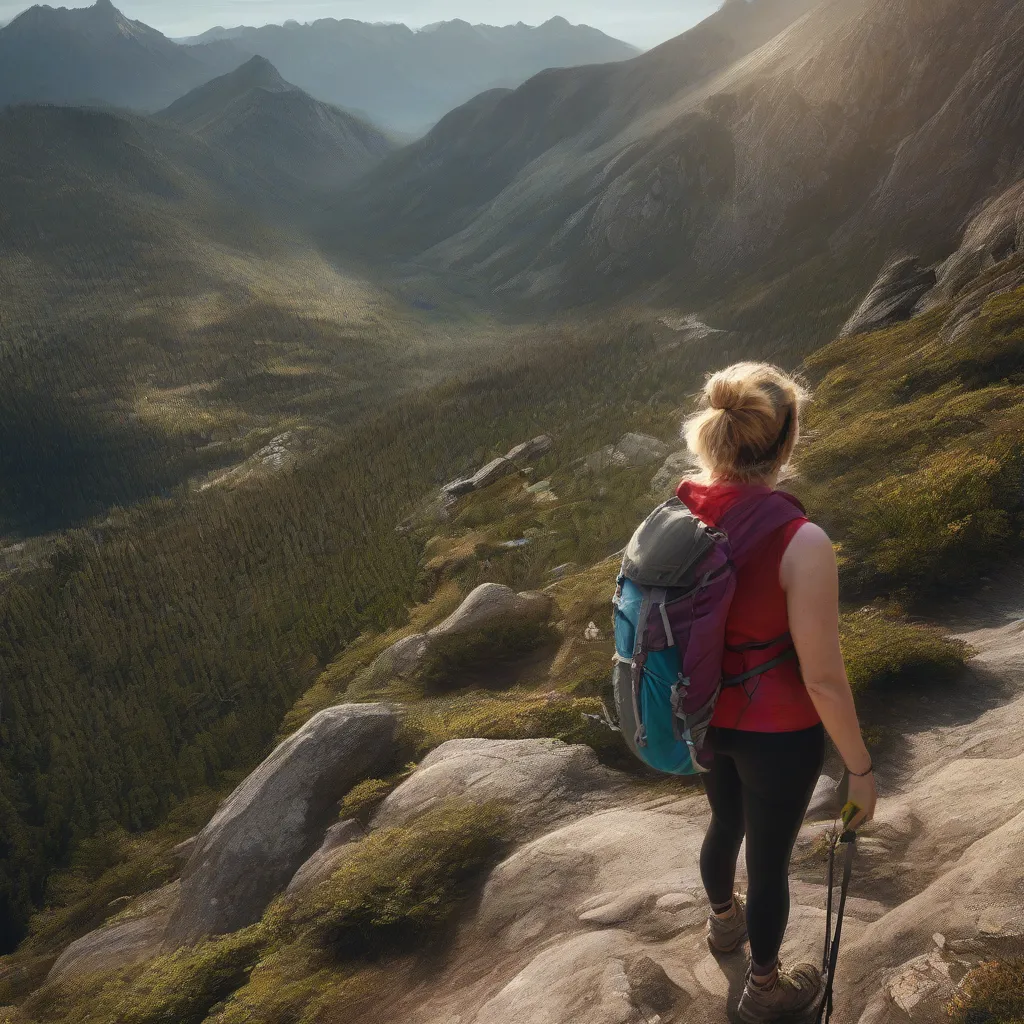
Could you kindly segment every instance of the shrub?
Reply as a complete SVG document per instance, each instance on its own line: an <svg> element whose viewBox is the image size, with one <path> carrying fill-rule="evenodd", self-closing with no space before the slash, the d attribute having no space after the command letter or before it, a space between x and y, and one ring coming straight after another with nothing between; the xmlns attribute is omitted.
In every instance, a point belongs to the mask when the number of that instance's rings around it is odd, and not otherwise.
<svg viewBox="0 0 1024 1024"><path fill-rule="evenodd" d="M595 698L580 698L558 693L543 694L515 691L505 694L467 694L447 700L429 702L418 708L408 708L407 734L417 756L421 756L447 740L462 738L506 739L556 738L570 744L579 743L588 745L600 753L613 753L620 745L617 735L584 716L601 712L601 702Z"/></svg>
<svg viewBox="0 0 1024 1024"><path fill-rule="evenodd" d="M546 621L534 618L520 621L513 620L470 632L438 637L431 642L428 652L416 672L416 678L426 692L442 692L465 687L483 675L483 683L493 670L515 663L525 655L551 642L556 635Z"/></svg>
<svg viewBox="0 0 1024 1024"><path fill-rule="evenodd" d="M948 578L969 578L973 566L1013 540L1015 532L1010 510L1017 501L1022 466L1020 454L999 443L982 452L963 447L944 452L930 460L912 474L886 477L862 493L863 513L851 526L847 546L860 554L854 563L881 579L910 588L937 584Z"/></svg>
<svg viewBox="0 0 1024 1024"><path fill-rule="evenodd" d="M1024 1024L1024 957L1007 960L985 963L972 970L963 980L956 995L947 1007L947 1011L956 1024Z"/></svg>
<svg viewBox="0 0 1024 1024"><path fill-rule="evenodd" d="M383 829L368 836L330 879L313 888L297 902L278 910L277 925L307 945L345 957L372 957L387 951L409 948L429 933L450 921L470 890L470 886L501 849L507 826L506 812L495 804L476 806L451 802L431 810L407 826Z"/></svg>
<svg viewBox="0 0 1024 1024"><path fill-rule="evenodd" d="M324 965L305 947L297 945L269 954L253 971L246 985L234 993L221 1008L215 1008L207 1018L207 1024L323 1024L359 1020L369 1001L379 1003L381 990L396 983L394 975L384 978L382 970L367 966L355 967L335 963Z"/></svg>
<svg viewBox="0 0 1024 1024"><path fill-rule="evenodd" d="M23 1009L30 1019L45 1024L74 1020L86 1024L203 1024L210 1010L243 984L266 946L266 933L258 925L234 934L215 939L157 958L143 968L130 969L111 976L98 976L83 983L76 979L75 985L46 987L27 1000Z"/></svg>
<svg viewBox="0 0 1024 1024"><path fill-rule="evenodd" d="M842 616L840 623L840 640L849 679L855 691L889 684L899 680L922 678L937 680L948 678L961 669L971 651L964 642L947 637L935 628L912 623L874 609L863 610Z"/></svg>
<svg viewBox="0 0 1024 1024"><path fill-rule="evenodd" d="M354 786L341 802L339 817L343 819L355 819L366 825L377 808L395 788L401 777L397 776L391 779L367 779Z"/></svg>

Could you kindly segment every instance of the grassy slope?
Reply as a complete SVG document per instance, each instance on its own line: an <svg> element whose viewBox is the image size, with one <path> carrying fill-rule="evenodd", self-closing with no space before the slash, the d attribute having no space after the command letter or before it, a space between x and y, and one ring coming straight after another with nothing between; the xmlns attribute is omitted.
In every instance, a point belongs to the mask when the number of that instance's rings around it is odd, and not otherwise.
<svg viewBox="0 0 1024 1024"><path fill-rule="evenodd" d="M839 340L808 359L808 370L818 379L817 400L808 426L815 436L802 461L805 498L841 541L844 578L851 592L873 593L902 589L917 593L970 581L984 572L985 564L1018 548L1021 538L1021 476L1024 465L1024 297L1023 289L988 299L971 331L959 340L945 341L939 332L948 309L942 308L881 332Z"/></svg>

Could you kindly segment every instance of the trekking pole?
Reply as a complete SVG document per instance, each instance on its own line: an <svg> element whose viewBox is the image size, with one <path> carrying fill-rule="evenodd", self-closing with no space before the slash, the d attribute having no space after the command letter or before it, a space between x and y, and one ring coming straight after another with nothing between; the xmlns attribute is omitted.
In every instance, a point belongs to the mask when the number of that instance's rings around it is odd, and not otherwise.
<svg viewBox="0 0 1024 1024"><path fill-rule="evenodd" d="M840 944L844 914L856 848L856 832L846 827L843 832L830 840L827 883L828 887L826 933L823 961L823 970L826 980L825 989L817 1013L816 1024L829 1024L833 1010L833 989ZM834 934L832 934L832 916L835 854L839 845L846 846L843 873ZM842 817L845 827L861 809L851 802L843 808Z"/></svg>

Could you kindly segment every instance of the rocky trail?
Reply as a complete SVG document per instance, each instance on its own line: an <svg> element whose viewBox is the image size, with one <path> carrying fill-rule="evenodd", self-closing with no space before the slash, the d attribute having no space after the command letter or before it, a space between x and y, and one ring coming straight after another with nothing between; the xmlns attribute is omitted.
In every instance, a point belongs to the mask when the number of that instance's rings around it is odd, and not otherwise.
<svg viewBox="0 0 1024 1024"><path fill-rule="evenodd" d="M1024 822L1024 617L1024 587L1009 575L954 614L962 636L977 652L963 676L943 692L906 692L888 701L887 729L903 741L887 743L878 765L882 796L876 818L860 839L837 987L835 1020L870 1024L943 1020L943 1007L966 971L980 961L1024 948L1024 867L1020 856ZM704 900L696 862L707 811L698 791L651 801L626 790L607 808L582 815L522 847L492 873L474 920L465 926L443 974L411 989L400 1014L412 1024L607 1024L721 1021L738 999L743 979L743 957L715 959L703 944ZM807 822L795 855L792 916L783 959L820 958L825 918L824 862L820 837L829 822Z"/></svg>
<svg viewBox="0 0 1024 1024"><path fill-rule="evenodd" d="M644 783L600 764L592 749L549 739L506 740L449 740L429 754L376 811L368 831L406 824L446 800L504 803L512 809L518 840L491 874L449 941L393 966L396 977L380 1007L380 1019L413 1024L697 1024L730 1019L743 985L744 956L715 958L704 943L705 902L696 861L708 814L699 786ZM868 719L885 725L876 760L881 796L876 819L860 836L837 981L835 1021L847 1024L944 1020L943 1008L965 973L979 962L1024 951L1024 752L1024 587L1009 571L951 612L947 622L976 652L959 678L946 687L906 688L865 708ZM256 920L273 897L287 887L289 894L330 876L365 832L356 822L334 824L338 796L385 757L395 735L397 712L384 704L356 704L323 710L284 743L223 803L208 827L181 850L182 878L130 906L128 914L72 944L50 975L65 982L99 969L141 961L208 933L236 929ZM826 901L824 839L834 813L824 777L794 854L791 921L783 961L821 957ZM446 622L445 628L532 602L489 584Z"/></svg>

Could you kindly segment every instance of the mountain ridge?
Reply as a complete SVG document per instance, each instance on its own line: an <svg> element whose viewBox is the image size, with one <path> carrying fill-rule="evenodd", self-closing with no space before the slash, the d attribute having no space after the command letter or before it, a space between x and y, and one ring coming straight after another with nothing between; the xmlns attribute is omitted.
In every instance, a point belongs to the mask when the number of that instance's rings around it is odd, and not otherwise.
<svg viewBox="0 0 1024 1024"><path fill-rule="evenodd" d="M388 259L481 280L483 287L529 303L569 304L641 293L694 302L713 300L746 275L792 274L794 253L836 278L857 270L869 248L882 247L868 259L883 264L896 223L929 253L949 245L971 208L1016 175L1023 162L1015 140L1022 116L1013 98L1024 83L1024 12L1007 0L986 0L959 24L958 8L946 0L935 5L757 0L726 5L691 31L623 64L544 72L495 102L487 115L467 118L454 111L420 142L397 154L339 204L338 229ZM902 89L900 104L891 103L890 90ZM451 138L453 123L466 127Z"/></svg>
<svg viewBox="0 0 1024 1024"><path fill-rule="evenodd" d="M211 29L202 35L186 38L187 43L227 42L253 53L261 53L273 62L286 78L319 99L364 112L375 122L408 133L422 133L451 110L490 88L517 86L531 76L551 66L572 66L632 59L640 50L590 27L555 18L538 27L474 25L457 19L414 30L403 24L371 24L350 19L321 18L313 22Z"/></svg>

